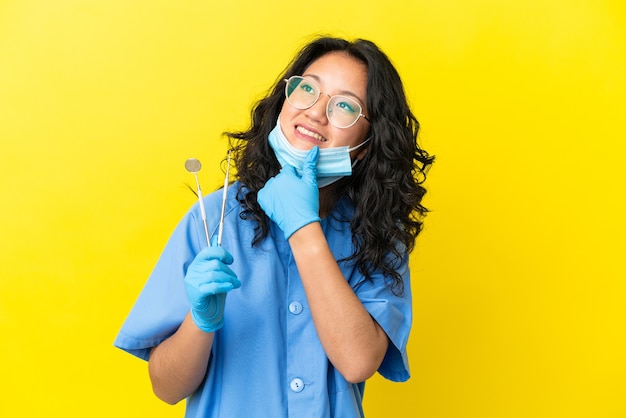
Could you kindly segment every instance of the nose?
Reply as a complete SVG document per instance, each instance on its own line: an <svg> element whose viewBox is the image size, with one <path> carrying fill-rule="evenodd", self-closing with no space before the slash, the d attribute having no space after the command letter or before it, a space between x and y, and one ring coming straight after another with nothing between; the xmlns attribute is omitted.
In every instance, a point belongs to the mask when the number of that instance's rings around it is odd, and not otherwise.
<svg viewBox="0 0 626 418"><path fill-rule="evenodd" d="M321 124L325 124L328 123L327 114L326 110L330 99L330 96L324 93L321 93L318 99L310 108L306 109L305 114L311 119Z"/></svg>

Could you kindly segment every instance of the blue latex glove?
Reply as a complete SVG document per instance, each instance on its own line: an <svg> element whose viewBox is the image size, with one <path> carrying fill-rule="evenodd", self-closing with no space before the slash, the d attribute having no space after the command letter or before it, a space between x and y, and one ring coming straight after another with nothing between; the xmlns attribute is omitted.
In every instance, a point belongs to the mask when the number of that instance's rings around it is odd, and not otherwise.
<svg viewBox="0 0 626 418"><path fill-rule="evenodd" d="M188 299L191 306L191 312L194 323L202 330L206 332L215 332L223 326L224 322L223 318L226 295L230 290L239 288L241 284L234 272L227 266L233 263L233 256L222 247L212 246L203 249L197 255L189 267L184 280Z"/></svg>
<svg viewBox="0 0 626 418"><path fill-rule="evenodd" d="M320 149L316 146L308 152L302 171L302 176L298 175L294 167L290 166L284 166L278 175L268 180L264 187L258 192L257 199L260 206L271 219L278 224L287 239L297 230L310 223L320 221L319 214L319 193L316 176L316 166Z"/></svg>

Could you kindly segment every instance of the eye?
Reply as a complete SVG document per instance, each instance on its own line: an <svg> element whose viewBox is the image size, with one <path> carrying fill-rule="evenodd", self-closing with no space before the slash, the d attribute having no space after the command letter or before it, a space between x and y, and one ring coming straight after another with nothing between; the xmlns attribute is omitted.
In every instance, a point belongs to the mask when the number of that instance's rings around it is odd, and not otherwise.
<svg viewBox="0 0 626 418"><path fill-rule="evenodd" d="M304 92L308 94L312 95L316 94L316 87L311 84L304 81L300 84L299 88Z"/></svg>
<svg viewBox="0 0 626 418"><path fill-rule="evenodd" d="M335 106L344 112L355 113L359 113L358 108L355 104L350 101L346 100L340 100L342 101L337 101Z"/></svg>

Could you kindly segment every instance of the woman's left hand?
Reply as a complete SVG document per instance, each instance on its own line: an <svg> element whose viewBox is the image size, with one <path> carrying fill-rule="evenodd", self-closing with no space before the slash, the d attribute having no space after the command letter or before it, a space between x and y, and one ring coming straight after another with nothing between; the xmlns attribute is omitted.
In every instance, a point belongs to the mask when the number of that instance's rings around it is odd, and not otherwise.
<svg viewBox="0 0 626 418"><path fill-rule="evenodd" d="M308 224L320 221L319 212L319 192L316 177L316 166L320 149L316 146L308 152L302 171L302 176L298 175L294 167L285 165L278 175L268 180L264 187L258 192L257 199L260 206L265 212L283 231L286 239L299 229Z"/></svg>

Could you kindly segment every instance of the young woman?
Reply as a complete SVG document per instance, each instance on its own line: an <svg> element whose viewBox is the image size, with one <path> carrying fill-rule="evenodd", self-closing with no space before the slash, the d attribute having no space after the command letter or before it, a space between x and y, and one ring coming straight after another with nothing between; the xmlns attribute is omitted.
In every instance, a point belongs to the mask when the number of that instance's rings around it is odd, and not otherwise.
<svg viewBox="0 0 626 418"><path fill-rule="evenodd" d="M411 297L408 258L427 211L421 204L426 170L434 159L417 145L418 122L408 107L400 77L384 53L374 43L363 40L352 42L336 38L319 38L303 48L269 94L254 107L250 130L226 134L231 138L238 178L229 188L222 246L207 246L198 204L193 207L178 225L117 338L114 345L149 361L149 372L155 395L171 404L187 398L186 417L361 417L364 382L376 372L393 381L405 381L410 377L405 349L411 325ZM217 234L221 204L221 191L204 198L211 235Z"/></svg>

